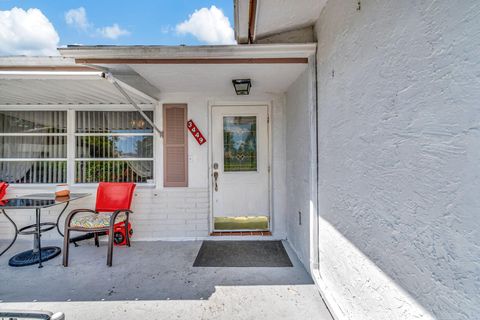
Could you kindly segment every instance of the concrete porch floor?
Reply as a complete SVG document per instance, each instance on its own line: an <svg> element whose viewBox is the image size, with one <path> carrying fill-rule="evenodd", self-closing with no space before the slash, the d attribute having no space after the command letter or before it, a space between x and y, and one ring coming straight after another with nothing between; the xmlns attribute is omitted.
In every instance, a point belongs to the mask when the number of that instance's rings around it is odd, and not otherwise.
<svg viewBox="0 0 480 320"><path fill-rule="evenodd" d="M312 280L286 242L283 243L294 266L290 268L200 268L192 266L202 241L174 242L133 242L132 248L114 247L113 268L106 267L106 246L102 243L100 248L94 247L92 241L84 241L79 248L71 247L70 266L64 269L61 263L61 256L46 262L41 270L34 266L18 268L8 267L8 259L14 254L31 248L31 241L18 241L0 260L0 310L13 309L63 311L67 320L83 319L311 319L328 320L332 319ZM59 242L48 242L44 244L61 246ZM0 247L6 243L0 242Z"/></svg>

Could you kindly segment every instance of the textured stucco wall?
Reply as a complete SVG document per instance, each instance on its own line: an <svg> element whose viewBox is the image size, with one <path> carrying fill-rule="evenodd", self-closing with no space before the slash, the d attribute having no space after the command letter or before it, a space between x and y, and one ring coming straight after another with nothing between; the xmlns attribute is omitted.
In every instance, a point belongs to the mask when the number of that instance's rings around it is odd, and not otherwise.
<svg viewBox="0 0 480 320"><path fill-rule="evenodd" d="M287 223L287 238L291 245L306 268L309 269L310 253L310 221L309 212L312 199L310 192L311 188L311 179L309 166L311 157L310 150L310 141L311 137L309 124L310 122L310 104L308 91L309 85L309 72L307 69L290 87L286 94L286 155L287 201L287 211L286 215ZM299 212L301 212L301 225L299 222Z"/></svg>
<svg viewBox="0 0 480 320"><path fill-rule="evenodd" d="M316 25L318 44L319 158L320 274L327 298L334 302L338 314L349 319L413 319L434 317L440 319L479 319L480 311L480 42L480 2L476 0L436 1L361 0L361 10L357 8L357 0L341 1L329 0Z"/></svg>

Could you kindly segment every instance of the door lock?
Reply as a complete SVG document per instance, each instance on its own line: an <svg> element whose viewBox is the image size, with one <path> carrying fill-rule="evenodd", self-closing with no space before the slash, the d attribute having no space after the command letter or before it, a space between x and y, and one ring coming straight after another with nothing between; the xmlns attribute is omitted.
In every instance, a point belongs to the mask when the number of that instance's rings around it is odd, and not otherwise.
<svg viewBox="0 0 480 320"><path fill-rule="evenodd" d="M218 185L217 183L218 177L218 172L214 172L213 174L214 180L214 189L217 193L218 189Z"/></svg>

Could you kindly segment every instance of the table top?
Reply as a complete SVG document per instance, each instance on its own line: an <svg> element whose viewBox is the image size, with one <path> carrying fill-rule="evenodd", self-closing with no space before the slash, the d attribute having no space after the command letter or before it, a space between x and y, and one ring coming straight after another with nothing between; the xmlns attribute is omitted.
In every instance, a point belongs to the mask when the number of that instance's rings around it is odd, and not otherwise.
<svg viewBox="0 0 480 320"><path fill-rule="evenodd" d="M21 197L2 200L0 202L0 210L5 209L38 209L50 207L79 199L86 197L90 195L89 193L72 193L67 197L57 197L52 193L41 193L37 194L33 194L22 196Z"/></svg>

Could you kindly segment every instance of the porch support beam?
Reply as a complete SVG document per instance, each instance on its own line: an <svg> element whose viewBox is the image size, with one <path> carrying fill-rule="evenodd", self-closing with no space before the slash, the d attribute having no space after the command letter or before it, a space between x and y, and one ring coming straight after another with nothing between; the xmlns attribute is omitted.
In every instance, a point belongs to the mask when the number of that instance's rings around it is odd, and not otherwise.
<svg viewBox="0 0 480 320"><path fill-rule="evenodd" d="M308 64L308 58L296 57L289 58L199 58L161 59L149 58L145 59L129 58L83 58L75 59L75 62L79 64L97 64L101 65L108 64Z"/></svg>
<svg viewBox="0 0 480 320"><path fill-rule="evenodd" d="M27 66L29 65L21 66L10 66L0 65L0 71L46 71L75 72L92 72L99 71L92 67L80 66Z"/></svg>
<svg viewBox="0 0 480 320"><path fill-rule="evenodd" d="M257 0L250 0L249 3L249 11L248 32L248 38L249 44L250 44L254 43L255 39L255 34L257 15Z"/></svg>

